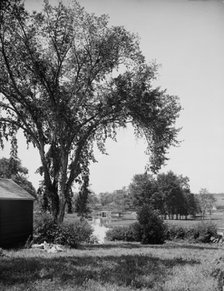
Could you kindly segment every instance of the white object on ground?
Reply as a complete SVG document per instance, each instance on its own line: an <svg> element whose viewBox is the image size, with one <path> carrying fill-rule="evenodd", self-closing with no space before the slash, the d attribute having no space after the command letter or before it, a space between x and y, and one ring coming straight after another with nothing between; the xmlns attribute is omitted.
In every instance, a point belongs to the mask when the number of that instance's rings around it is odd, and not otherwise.
<svg viewBox="0 0 224 291"><path fill-rule="evenodd" d="M93 230L93 235L97 238L98 242L98 243L103 244L106 236L106 232L110 229L106 227L102 225L101 226L101 222L100 219L95 219L92 224Z"/></svg>
<svg viewBox="0 0 224 291"><path fill-rule="evenodd" d="M50 244L45 241L43 242L45 243L37 244L33 244L32 247L33 248L43 249L49 253L54 253L61 252L65 249L62 248L64 247L58 244Z"/></svg>

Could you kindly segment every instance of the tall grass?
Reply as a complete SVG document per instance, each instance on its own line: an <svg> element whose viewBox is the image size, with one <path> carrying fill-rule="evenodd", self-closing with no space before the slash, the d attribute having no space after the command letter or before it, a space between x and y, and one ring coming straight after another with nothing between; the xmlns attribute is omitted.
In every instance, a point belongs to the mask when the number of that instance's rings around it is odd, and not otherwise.
<svg viewBox="0 0 224 291"><path fill-rule="evenodd" d="M149 290L154 291L181 291L185 290L196 291L216 291L221 290L220 275L224 269L224 260L220 259L223 255L223 249L207 245L195 245L176 243L167 243L162 246L156 245L152 246L148 245L143 246L137 243L122 243L120 244L112 243L101 246L94 245L75 250L69 249L62 253L54 254L48 254L41 250L30 249L14 251L4 251L0 261L0 290L10 290L15 291L25 290L48 291L63 290L68 291L72 290L85 291L119 291Z"/></svg>

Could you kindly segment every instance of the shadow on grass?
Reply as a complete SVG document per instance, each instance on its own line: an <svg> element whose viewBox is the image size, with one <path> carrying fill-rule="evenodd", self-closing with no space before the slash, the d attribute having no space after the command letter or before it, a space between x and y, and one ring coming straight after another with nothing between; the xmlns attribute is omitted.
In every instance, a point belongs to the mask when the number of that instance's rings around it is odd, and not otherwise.
<svg viewBox="0 0 224 291"><path fill-rule="evenodd" d="M137 255L105 256L84 256L80 257L72 256L68 257L64 256L46 257L35 257L18 258L2 257L0 261L0 278L2 286L6 288L14 287L23 284L28 289L36 282L40 282L44 280L48 280L57 282L61 289L66 286L81 286L90 279L101 284L114 284L117 286L124 286L132 288L152 288L156 284L161 284L170 273L175 266L192 265L199 264L199 262L194 260L185 260L180 258L176 259L164 259L157 257L151 257L150 255L136 254Z"/></svg>

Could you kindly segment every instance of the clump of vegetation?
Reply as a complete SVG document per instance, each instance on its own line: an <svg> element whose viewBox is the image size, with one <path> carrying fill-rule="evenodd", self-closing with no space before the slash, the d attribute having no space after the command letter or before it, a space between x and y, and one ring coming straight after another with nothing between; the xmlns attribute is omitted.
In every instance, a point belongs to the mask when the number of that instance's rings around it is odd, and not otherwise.
<svg viewBox="0 0 224 291"><path fill-rule="evenodd" d="M126 234L128 227L129 226L116 226L107 231L106 235L106 239L110 241L117 241L115 240L122 241L126 241Z"/></svg>
<svg viewBox="0 0 224 291"><path fill-rule="evenodd" d="M129 187L129 193L132 199L131 199L134 209L139 208L146 204L151 205L155 209L159 211L161 215L165 218L174 219L174 217L178 219L188 219L189 216L194 217L197 213L201 212L200 204L197 195L192 194L190 190L189 179L188 177L184 177L180 174L179 176L170 171L166 173L157 174L157 179L153 176L146 173L142 174L138 174L134 176L132 181ZM207 211L207 208L204 209Z"/></svg>
<svg viewBox="0 0 224 291"><path fill-rule="evenodd" d="M9 159L5 158L4 157L0 159L0 178L12 179L15 182L19 185L25 190L29 193L35 198L36 198L36 191L32 184L28 179L28 169L25 167L23 167L21 162L16 153L12 152L11 151L11 155Z"/></svg>
<svg viewBox="0 0 224 291"><path fill-rule="evenodd" d="M185 239L187 235L188 231L188 228L177 225L167 225L167 232L166 236L168 240L183 239Z"/></svg>
<svg viewBox="0 0 224 291"><path fill-rule="evenodd" d="M55 223L50 215L46 214L42 214L36 218L34 224L34 243L42 243L45 241L49 243L55 243L69 246L74 248L78 247L79 244L83 242L87 242L91 241L91 237L93 231L90 225L84 220L78 220L71 223L64 223L60 224Z"/></svg>
<svg viewBox="0 0 224 291"><path fill-rule="evenodd" d="M152 208L148 205L143 205L143 207L138 211L137 216L138 221L142 228L142 234L141 243L146 244L161 244L165 242L166 236L166 226L163 220L163 219L160 218L159 213Z"/></svg>
<svg viewBox="0 0 224 291"><path fill-rule="evenodd" d="M106 235L106 239L112 241L122 241L133 242L133 241L137 242L141 241L142 235L142 229L139 223L137 222L132 224L131 224L128 226L117 226L107 231Z"/></svg>
<svg viewBox="0 0 224 291"><path fill-rule="evenodd" d="M217 235L217 229L216 225L210 222L202 222L198 224L197 224L195 228L194 229L194 238L197 242L208 243L211 241L211 237L216 237Z"/></svg>
<svg viewBox="0 0 224 291"><path fill-rule="evenodd" d="M128 226L119 226L115 227L107 232L106 239L113 241L119 240L117 241L131 241L140 242L144 244L161 244L165 242L167 230L166 225L160 217L157 211L153 210L149 205L145 205L138 211L138 222L131 224Z"/></svg>
<svg viewBox="0 0 224 291"><path fill-rule="evenodd" d="M210 222L206 222L204 221L190 227L185 227L174 225L169 225L167 230L167 234L166 236L168 240L173 240L177 239L188 240L194 242L198 242L207 243L211 242L211 237L217 237L217 229L216 225Z"/></svg>
<svg viewBox="0 0 224 291"><path fill-rule="evenodd" d="M167 149L174 144L178 144L177 135L179 130L174 126L181 110L178 97L167 94L164 89L154 87L153 83L157 76L157 66L154 62L148 64L141 50L138 37L121 26L109 26L109 19L106 15L98 16L89 13L76 1L72 1L72 5L66 5L60 1L57 6L52 6L48 1L44 2L43 9L37 13L29 13L21 0L11 1L0 1L6 3L1 7L0 44L0 61L1 65L0 76L1 111L4 118L0 118L0 147L7 141L11 141L12 150L16 151L17 147L16 133L21 129L28 144L34 145L38 150L41 162L39 173L44 176L44 195L52 214L59 223L63 222L65 214L64 203L69 204L70 195L73 184L78 183L84 184L83 176L88 175L90 162L95 160L93 150L95 142L101 152L105 154L105 146L108 138L115 140L116 132L130 123L134 126L136 135L141 132L146 136L147 144L147 153L150 153L150 168L155 173L165 162ZM111 74L116 71L120 71L118 76ZM58 184L58 177L63 177Z"/></svg>

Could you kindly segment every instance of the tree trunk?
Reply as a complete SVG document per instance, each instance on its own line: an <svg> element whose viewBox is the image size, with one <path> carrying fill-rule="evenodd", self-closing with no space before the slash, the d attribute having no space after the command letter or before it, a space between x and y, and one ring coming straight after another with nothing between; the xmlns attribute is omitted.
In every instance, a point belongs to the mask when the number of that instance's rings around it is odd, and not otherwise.
<svg viewBox="0 0 224 291"><path fill-rule="evenodd" d="M59 205L57 221L60 225L63 222L65 214L66 202L66 189L65 191L66 185L66 175L65 177L62 173L60 179L59 177L58 187Z"/></svg>
<svg viewBox="0 0 224 291"><path fill-rule="evenodd" d="M57 223L60 224L63 222L65 214L66 201L64 196L63 193L59 200L59 209L57 219Z"/></svg>
<svg viewBox="0 0 224 291"><path fill-rule="evenodd" d="M67 157L65 152L63 152L61 160L61 170L59 174L58 181L58 189L59 205L59 209L58 214L57 221L60 225L63 222L65 214L66 202L67 202L66 197L66 189L67 173L68 157Z"/></svg>

